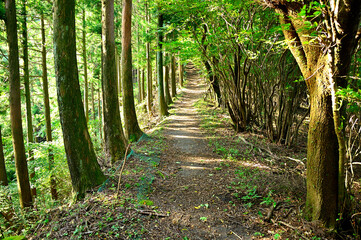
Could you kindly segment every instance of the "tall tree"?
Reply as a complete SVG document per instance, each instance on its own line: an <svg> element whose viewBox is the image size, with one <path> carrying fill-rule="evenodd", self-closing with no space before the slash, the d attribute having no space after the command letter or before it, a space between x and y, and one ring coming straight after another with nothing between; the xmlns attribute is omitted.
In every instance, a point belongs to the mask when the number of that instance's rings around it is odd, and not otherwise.
<svg viewBox="0 0 361 240"><path fill-rule="evenodd" d="M152 110L153 99L152 72L151 64L150 47L149 29L150 21L150 15L148 7L148 1L146 1L145 6L147 26L146 32L147 36L146 45L147 73L147 108L148 114L151 114Z"/></svg>
<svg viewBox="0 0 361 240"><path fill-rule="evenodd" d="M141 101L143 101L145 97L144 86L145 88L145 72L143 67L141 70L141 76L140 87L141 97Z"/></svg>
<svg viewBox="0 0 361 240"><path fill-rule="evenodd" d="M133 84L132 81L132 60L131 37L131 24L132 4L132 0L123 0L122 25L122 76L123 98L124 125L126 139L127 138L130 141L136 141L142 136L143 132L140 130L137 119L134 102ZM140 72L138 68L138 80L140 80L139 74ZM140 83L140 81L137 82Z"/></svg>
<svg viewBox="0 0 361 240"><path fill-rule="evenodd" d="M179 72L179 82L181 87L183 87L183 79L184 81L183 76L183 65L182 65L180 57L179 58L179 64L178 62L179 66L178 68Z"/></svg>
<svg viewBox="0 0 361 240"><path fill-rule="evenodd" d="M166 64L164 68L164 84L165 100L167 105L171 104L172 103L172 99L170 94L169 81L169 64Z"/></svg>
<svg viewBox="0 0 361 240"><path fill-rule="evenodd" d="M116 72L117 79L116 82L117 80L118 94L119 92L120 105L122 104L121 101L122 90L121 77L121 63L119 55L117 49L115 51L116 67L117 74Z"/></svg>
<svg viewBox="0 0 361 240"><path fill-rule="evenodd" d="M158 18L158 37L157 42L158 46L157 57L157 69L158 89L158 99L160 115L162 117L166 116L169 114L167 108L167 106L165 100L164 92L163 75L163 53L162 49L163 43L163 28L164 20L163 13L159 12L161 11L159 9Z"/></svg>
<svg viewBox="0 0 361 240"><path fill-rule="evenodd" d="M9 49L9 72L10 94L10 113L11 127L15 159L15 163L18 187L20 204L22 208L32 206L32 197L30 187L28 169L25 151L21 113L20 88L19 58L18 47L17 26L16 13L15 0L5 0L5 13L6 17L5 21L6 25L7 38Z"/></svg>
<svg viewBox="0 0 361 240"><path fill-rule="evenodd" d="M114 0L102 0L102 77L103 99L104 128L105 146L107 155L111 162L114 162L118 160L124 155L126 146L126 140L123 132L119 109L119 105L117 91L116 73L115 52L114 22Z"/></svg>
<svg viewBox="0 0 361 240"><path fill-rule="evenodd" d="M6 169L5 162L4 154L3 149L2 136L1 129L1 125L0 127L0 185L5 186L9 185L8 184Z"/></svg>
<svg viewBox="0 0 361 240"><path fill-rule="evenodd" d="M94 121L96 117L95 112L95 102L94 87L94 83L92 80L91 85L91 94L92 110L92 117Z"/></svg>
<svg viewBox="0 0 361 240"><path fill-rule="evenodd" d="M96 157L88 130L82 100L79 83L76 55L75 14L75 0L54 0L54 54L58 101L59 111L63 134L64 143L73 189L77 199L84 197L86 190L102 183L106 179L101 170Z"/></svg>
<svg viewBox="0 0 361 240"><path fill-rule="evenodd" d="M25 92L26 108L27 138L28 144L34 143L33 130L32 116L31 105L31 96L30 92L29 73L29 67L28 40L27 19L26 4L26 0L22 0L22 17L23 15L22 24L22 38L23 56L23 60L24 82ZM30 161L33 160L33 153L30 146L28 146L28 157ZM34 172L32 172L30 178L34 177Z"/></svg>
<svg viewBox="0 0 361 240"><path fill-rule="evenodd" d="M172 98L176 96L176 65L175 58L174 54L172 54L171 61L171 96Z"/></svg>
<svg viewBox="0 0 361 240"><path fill-rule="evenodd" d="M89 110L88 91L88 69L87 58L86 39L86 22L85 9L85 5L82 11L82 28L83 26L82 33L82 48L84 73L84 100L85 114L86 120L88 123L89 119Z"/></svg>
<svg viewBox="0 0 361 240"><path fill-rule="evenodd" d="M103 117L102 110L102 97L100 88L99 86L97 90L98 94L98 113L99 129L99 133L100 141L102 144L103 140L103 120L102 115Z"/></svg>
<svg viewBox="0 0 361 240"><path fill-rule="evenodd" d="M50 106L48 81L47 66L47 58L46 47L45 28L44 15L41 11L41 26L42 48L42 72L43 94L43 99L45 112L46 134L46 139L48 143L53 142L51 123ZM48 152L48 164L49 170L51 174L50 179L50 187L52 199L57 200L58 196L56 186L56 182L54 174L52 172L54 161L54 156L51 147L49 147Z"/></svg>
<svg viewBox="0 0 361 240"><path fill-rule="evenodd" d="M345 169L345 147L342 106L336 94L336 89L347 86L347 77L352 55L360 37L357 32L360 23L361 7L361 1L357 0L331 1L312 1L292 2L284 0L278 1L267 1L267 4L276 10L280 15L280 20L287 43L301 70L309 91L311 108L307 152L307 189L306 210L312 220L320 220L327 227L335 227L337 218L343 218L342 213L345 207L345 183L344 179ZM315 29L316 24L321 29Z"/></svg>

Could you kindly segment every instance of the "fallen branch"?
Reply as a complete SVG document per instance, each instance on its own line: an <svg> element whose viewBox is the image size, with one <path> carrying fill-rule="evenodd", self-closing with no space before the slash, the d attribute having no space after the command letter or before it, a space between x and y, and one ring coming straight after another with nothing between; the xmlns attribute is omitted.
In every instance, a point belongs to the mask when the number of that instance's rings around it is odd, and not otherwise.
<svg viewBox="0 0 361 240"><path fill-rule="evenodd" d="M272 158L273 159L277 160L286 159L294 161L304 166L305 168L305 163L301 160L289 157L283 156L278 156L275 154L269 149L260 147L253 144L249 142L244 138L241 136L239 136L239 140L240 139L246 144L252 147L253 148L257 148L260 153L265 154Z"/></svg>
<svg viewBox="0 0 361 240"><path fill-rule="evenodd" d="M288 159L296 162L301 164L301 165L305 166L305 164L302 160L296 159L289 157L285 157Z"/></svg>
<svg viewBox="0 0 361 240"><path fill-rule="evenodd" d="M282 221L278 221L279 224L283 225L292 229L296 231L297 232L299 232L299 228L293 226L289 224ZM309 240L309 238L308 238L304 235L301 233L298 234L303 238L307 240Z"/></svg>
<svg viewBox="0 0 361 240"><path fill-rule="evenodd" d="M124 169L125 165L128 152L129 148L130 148L130 144L128 144L125 154L122 167L120 172L119 175L118 184L117 189L116 198L118 198L118 196L120 188L120 184L122 173Z"/></svg>
<svg viewBox="0 0 361 240"><path fill-rule="evenodd" d="M267 215L264 220L267 222L271 222L270 221L272 217L274 212L278 206L281 202L277 202L277 203L272 205L267 214Z"/></svg>
<svg viewBox="0 0 361 240"><path fill-rule="evenodd" d="M351 219L355 217L356 216L361 215L361 212L357 213L356 213L351 216Z"/></svg>
<svg viewBox="0 0 361 240"><path fill-rule="evenodd" d="M237 234L231 230L232 235L233 234L240 239L244 239L241 237Z"/></svg>
<svg viewBox="0 0 361 240"><path fill-rule="evenodd" d="M148 210L137 210L138 213L145 215L153 216L162 217L169 217L169 215L158 213L154 211Z"/></svg>

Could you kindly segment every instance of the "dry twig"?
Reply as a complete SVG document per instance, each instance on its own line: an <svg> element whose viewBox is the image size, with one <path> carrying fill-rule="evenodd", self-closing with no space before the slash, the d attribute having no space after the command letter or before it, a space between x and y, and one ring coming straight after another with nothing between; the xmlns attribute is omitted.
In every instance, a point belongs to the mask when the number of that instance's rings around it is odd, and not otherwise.
<svg viewBox="0 0 361 240"><path fill-rule="evenodd" d="M155 216L162 217L168 217L169 215L158 213L154 211L148 210L137 210L138 213L145 215Z"/></svg>
<svg viewBox="0 0 361 240"><path fill-rule="evenodd" d="M125 154L122 167L120 172L119 175L118 184L117 189L116 198L118 198L118 196L120 188L120 184L122 173L124 169L125 165L128 152L129 148L130 148L130 144L128 144Z"/></svg>

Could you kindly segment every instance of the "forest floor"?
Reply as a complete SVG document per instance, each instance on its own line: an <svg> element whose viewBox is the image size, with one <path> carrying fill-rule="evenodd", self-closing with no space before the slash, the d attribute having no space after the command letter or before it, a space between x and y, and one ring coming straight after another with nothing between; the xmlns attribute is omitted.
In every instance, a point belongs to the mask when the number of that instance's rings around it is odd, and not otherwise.
<svg viewBox="0 0 361 240"><path fill-rule="evenodd" d="M54 209L41 220L28 239L336 239L342 236L319 227L318 222L308 222L301 217L305 199L305 145L289 148L271 143L260 134L252 133L235 134L226 113L213 105L212 101L206 100L206 85L192 66L187 65L187 84L170 110L171 114L137 143L132 145L132 151L125 164L120 183L120 193L117 197L118 177L122 161L108 172L110 180L106 186L102 186L97 193L89 194L85 200L72 205Z"/></svg>

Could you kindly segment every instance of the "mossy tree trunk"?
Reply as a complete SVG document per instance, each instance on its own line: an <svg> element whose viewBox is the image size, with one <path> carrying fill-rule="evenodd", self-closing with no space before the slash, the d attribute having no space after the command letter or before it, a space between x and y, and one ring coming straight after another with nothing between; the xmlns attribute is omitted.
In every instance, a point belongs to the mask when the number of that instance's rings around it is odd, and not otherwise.
<svg viewBox="0 0 361 240"><path fill-rule="evenodd" d="M9 49L9 53L8 57L9 63L9 73L10 95L10 113L11 127L15 160L15 164L18 188L20 204L22 208L32 206L32 198L30 186L28 169L23 136L23 131L21 113L20 83L19 60L17 29L17 27L15 0L5 0L5 12L6 18L5 22L6 26L7 38Z"/></svg>
<svg viewBox="0 0 361 240"><path fill-rule="evenodd" d="M64 144L68 164L72 182L73 190L77 199L84 197L86 190L102 183L106 179L98 163L88 131L80 89L76 55L75 15L75 0L54 0L54 54L57 92L59 111L63 134Z"/></svg>
<svg viewBox="0 0 361 240"><path fill-rule="evenodd" d="M168 115L167 105L166 105L164 93L163 76L163 53L162 49L163 43L163 21L164 23L163 15L160 11L158 14L158 36L157 43L158 47L157 56L157 69L158 89L158 100L160 116L163 117Z"/></svg>
<svg viewBox="0 0 361 240"><path fill-rule="evenodd" d="M49 89L48 85L47 68L46 46L45 35L45 31L44 16L42 12L41 17L41 25L42 47L42 73L43 93L43 97L45 113L46 133L46 138L48 143L51 143L53 141L52 136L51 122L50 107L49 93L48 89ZM58 197L58 196L56 188L56 180L54 175L52 172L54 161L54 156L52 150L52 149L49 145L48 154L48 164L49 170L51 173L50 185L50 189L52 197L55 201Z"/></svg>
<svg viewBox="0 0 361 240"><path fill-rule="evenodd" d="M339 86L343 87L347 85L347 76L352 55L358 41L357 30L360 22L361 2L357 0L346 0L325 2L325 12L317 18L304 16L300 17L299 13L305 4L309 4L311 0L304 3L281 1L277 4L272 1L266 1L279 13L282 26L289 26L282 28L290 49L296 60L301 70L309 90L311 108L307 152L307 192L306 211L312 220L319 220L327 227L334 228L337 224L336 219L342 217L345 201L345 182L344 178L345 164L345 143L342 122L343 114L335 92ZM323 29L319 32L325 32L327 37L312 38L311 33L314 29L304 26L305 21L315 21L315 19L324 22Z"/></svg>
<svg viewBox="0 0 361 240"><path fill-rule="evenodd" d="M123 0L122 25L122 76L123 98L124 127L125 131L125 135L128 141L137 141L141 137L143 133L139 127L135 109L134 101L134 97L132 77L132 59L131 36L131 28L132 0ZM140 79L139 75L140 73L139 68L137 71L138 86L140 87Z"/></svg>
<svg viewBox="0 0 361 240"><path fill-rule="evenodd" d="M1 125L0 128L0 185L5 186L9 185L8 184L6 169L4 154L3 149L2 136L1 129Z"/></svg>
<svg viewBox="0 0 361 240"><path fill-rule="evenodd" d="M112 163L122 158L126 149L126 139L125 139L120 116L117 86L115 54L114 18L114 0L102 0L102 51L103 49L102 58L102 77L103 99L104 132L106 153Z"/></svg>

